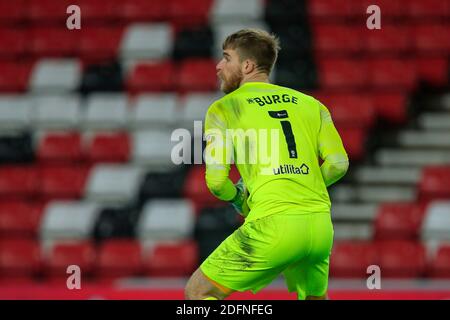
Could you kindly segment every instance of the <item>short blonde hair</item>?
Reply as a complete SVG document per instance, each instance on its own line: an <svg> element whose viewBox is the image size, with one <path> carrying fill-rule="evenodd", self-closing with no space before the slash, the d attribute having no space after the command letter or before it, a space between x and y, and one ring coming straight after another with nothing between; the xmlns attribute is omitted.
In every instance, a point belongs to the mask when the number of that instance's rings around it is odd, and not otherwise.
<svg viewBox="0 0 450 320"><path fill-rule="evenodd" d="M280 48L279 39L274 34L270 34L264 30L254 29L243 29L228 36L225 40L222 46L223 50L230 49L236 50L241 60L250 59L254 60L259 70L264 72L270 74L277 59Z"/></svg>

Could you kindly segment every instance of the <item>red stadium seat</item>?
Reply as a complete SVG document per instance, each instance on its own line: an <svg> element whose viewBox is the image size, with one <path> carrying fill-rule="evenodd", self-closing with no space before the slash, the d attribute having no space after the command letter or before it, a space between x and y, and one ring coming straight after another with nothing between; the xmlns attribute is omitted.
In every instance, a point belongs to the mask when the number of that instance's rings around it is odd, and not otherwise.
<svg viewBox="0 0 450 320"><path fill-rule="evenodd" d="M307 8L309 15L313 20L313 21L319 19L328 21L334 19L344 19L350 17L352 13L351 2L347 1L343 2L338 0L312 0L307 2L308 7Z"/></svg>
<svg viewBox="0 0 450 320"><path fill-rule="evenodd" d="M390 241L381 241L376 244L379 251L379 265L381 269L381 273L382 277L391 278L413 278L422 277L425 271L426 265L425 249L422 244L415 242L396 240Z"/></svg>
<svg viewBox="0 0 450 320"><path fill-rule="evenodd" d="M49 24L53 24L60 23L64 22L64 26L69 15L66 13L67 9L70 5L75 4L70 0L30 0L26 1L28 12L28 17L31 21L37 25Z"/></svg>
<svg viewBox="0 0 450 320"><path fill-rule="evenodd" d="M380 240L393 239L408 239L413 240L418 237L424 214L424 207L415 203L387 203L379 206L375 222L375 237Z"/></svg>
<svg viewBox="0 0 450 320"><path fill-rule="evenodd" d="M380 30L373 30L365 29L363 34L366 44L366 51L372 54L403 54L407 53L413 49L413 42L409 26L399 25L383 25Z"/></svg>
<svg viewBox="0 0 450 320"><path fill-rule="evenodd" d="M79 0L73 4L77 4L80 8L82 13L82 20L88 23L97 24L107 23L117 19L121 10L120 6L122 1L114 0Z"/></svg>
<svg viewBox="0 0 450 320"><path fill-rule="evenodd" d="M0 92L21 92L25 91L28 87L28 83L31 70L31 65L23 62L19 63L11 62L0 62Z"/></svg>
<svg viewBox="0 0 450 320"><path fill-rule="evenodd" d="M36 203L18 200L6 200L1 202L0 203L0 236L5 237L19 236L22 237L33 237L37 235L37 233L44 207L42 203Z"/></svg>
<svg viewBox="0 0 450 320"><path fill-rule="evenodd" d="M113 240L108 240L102 243L99 250L95 274L99 280L111 280L120 277L135 276L141 273L143 265L141 254L141 248L139 243L133 240L122 240L117 239Z"/></svg>
<svg viewBox="0 0 450 320"><path fill-rule="evenodd" d="M185 277L190 275L198 264L198 249L196 243L192 241L179 243L156 244L151 253L146 264L146 271L149 276L160 277Z"/></svg>
<svg viewBox="0 0 450 320"><path fill-rule="evenodd" d="M362 127L368 129L374 124L376 116L376 110L373 104L371 97L367 95L343 93L344 94L334 94L320 93L314 96L321 101L329 110L336 125L341 126L345 126L346 128L353 127Z"/></svg>
<svg viewBox="0 0 450 320"><path fill-rule="evenodd" d="M422 200L427 201L435 199L441 199L450 198L450 166L430 166L423 169L420 183L419 188L419 196Z"/></svg>
<svg viewBox="0 0 450 320"><path fill-rule="evenodd" d="M313 29L314 37L315 51L319 56L343 54L355 54L361 51L363 47L362 35L360 31L362 29L339 24L316 24Z"/></svg>
<svg viewBox="0 0 450 320"><path fill-rule="evenodd" d="M3 282L5 280L11 280L19 278L30 278L36 275L40 270L41 265L40 256L40 250L38 245L34 240L17 239L15 240L2 240L0 243L0 276Z"/></svg>
<svg viewBox="0 0 450 320"><path fill-rule="evenodd" d="M15 28L17 29L9 28L0 28L0 43L2 44L0 47L0 57L11 58L15 58L20 57L26 53L27 47L26 33L23 29Z"/></svg>
<svg viewBox="0 0 450 320"><path fill-rule="evenodd" d="M450 4L448 1L434 0L423 1L421 0L409 0L408 3L408 14L410 18L415 19L424 19L428 18L433 19L442 18L450 16Z"/></svg>
<svg viewBox="0 0 450 320"><path fill-rule="evenodd" d="M56 57L63 56L74 56L78 54L79 40L79 31L69 31L65 25L60 27L36 27L30 30L30 53L37 57L43 57L52 56Z"/></svg>
<svg viewBox="0 0 450 320"><path fill-rule="evenodd" d="M363 60L339 59L321 59L318 64L319 68L319 74L321 77L320 81L323 87L327 89L347 89L349 88L354 89L367 87L368 82L367 71L367 67Z"/></svg>
<svg viewBox="0 0 450 320"><path fill-rule="evenodd" d="M39 187L38 182L39 180L38 173L34 167L26 166L2 166L0 169L0 196L11 198L12 197L23 197L27 196L29 197L34 196L37 192Z"/></svg>
<svg viewBox="0 0 450 320"><path fill-rule="evenodd" d="M373 95L374 106L377 110L378 116L385 120L389 121L390 123L401 124L406 123L407 119L407 99L406 94L399 92L378 92Z"/></svg>
<svg viewBox="0 0 450 320"><path fill-rule="evenodd" d="M190 60L186 60L181 64L179 72L178 89L183 92L196 91L213 91L217 89L216 63L212 60L198 59L194 59Z"/></svg>
<svg viewBox="0 0 450 320"><path fill-rule="evenodd" d="M40 170L40 177L41 181L40 192L41 197L45 200L52 199L68 199L79 198L83 197L85 184L88 172L88 169L84 167L65 165L55 165L53 166L43 166Z"/></svg>
<svg viewBox="0 0 450 320"><path fill-rule="evenodd" d="M150 1L146 0L130 0L123 2L122 7L120 14L122 19L130 22L143 21L147 22L150 21L160 21L166 18L168 14L166 7L167 1L165 0L154 0Z"/></svg>
<svg viewBox="0 0 450 320"><path fill-rule="evenodd" d="M173 66L170 62L166 61L166 62L142 64L137 65L132 71L130 75L127 80L127 86L128 90L134 93L149 91L168 91L173 90L174 86L174 74L175 74Z"/></svg>
<svg viewBox="0 0 450 320"><path fill-rule="evenodd" d="M215 196L214 197L208 189L205 180L205 166L199 166L197 165L192 167L187 175L183 188L183 196L193 201L197 213L202 208L209 205L213 206L221 203ZM233 182L237 182L240 176L238 171L233 164L230 171L230 178Z"/></svg>
<svg viewBox="0 0 450 320"><path fill-rule="evenodd" d="M208 23L209 15L213 1L211 0L171 0L169 6L169 17L172 23L176 25L192 26L197 25L204 25Z"/></svg>
<svg viewBox="0 0 450 320"><path fill-rule="evenodd" d="M354 161L358 161L363 159L365 154L365 148L364 148L366 140L367 134L366 130L363 128L353 128L341 127L337 126L337 129L340 135L346 150L350 159Z"/></svg>
<svg viewBox="0 0 450 320"><path fill-rule="evenodd" d="M437 278L450 278L450 245L441 245L438 249L434 259L430 262L428 274L430 277Z"/></svg>
<svg viewBox="0 0 450 320"><path fill-rule="evenodd" d="M45 272L47 276L56 280L61 279L66 280L68 276L66 272L68 266L73 265L79 266L82 272L83 277L91 275L94 266L96 255L95 249L92 243L87 241L78 241L80 242L56 243L53 245L44 261L45 265Z"/></svg>
<svg viewBox="0 0 450 320"><path fill-rule="evenodd" d="M130 143L128 134L124 132L119 132L117 133L101 133L97 134L89 141L86 155L89 161L94 162L125 162L129 160L130 154Z"/></svg>
<svg viewBox="0 0 450 320"><path fill-rule="evenodd" d="M92 26L92 27L81 29L79 48L81 57L83 60L87 60L91 63L107 60L111 60L117 57L118 51L122 37L123 32L123 28L117 27L96 27Z"/></svg>
<svg viewBox="0 0 450 320"><path fill-rule="evenodd" d="M27 1L23 0L9 1L11 0L0 0L0 24L16 24L21 23L25 21L27 17L26 12Z"/></svg>
<svg viewBox="0 0 450 320"><path fill-rule="evenodd" d="M448 60L444 57L434 57L429 58L418 58L415 63L417 66L420 80L425 82L434 86L443 86L447 84L448 80L448 71L449 65Z"/></svg>
<svg viewBox="0 0 450 320"><path fill-rule="evenodd" d="M391 90L394 89L410 91L416 87L417 77L416 67L412 60L385 58L380 58L378 59L372 59L368 61L369 65L371 84L373 88L382 89L387 89Z"/></svg>
<svg viewBox="0 0 450 320"><path fill-rule="evenodd" d="M330 260L330 277L353 278L367 278L367 267L377 263L377 251L375 246L369 242L338 242L334 244Z"/></svg>
<svg viewBox="0 0 450 320"><path fill-rule="evenodd" d="M82 143L80 134L77 132L55 132L46 134L41 140L38 147L37 153L37 157L40 161L47 162L62 161L73 162L82 160L83 156Z"/></svg>
<svg viewBox="0 0 450 320"><path fill-rule="evenodd" d="M450 52L450 42L444 35L449 33L450 29L449 24L441 24L435 23L431 24L427 23L417 25L414 29L414 33L413 37L415 40L415 46L417 53L437 54L441 54L445 55Z"/></svg>

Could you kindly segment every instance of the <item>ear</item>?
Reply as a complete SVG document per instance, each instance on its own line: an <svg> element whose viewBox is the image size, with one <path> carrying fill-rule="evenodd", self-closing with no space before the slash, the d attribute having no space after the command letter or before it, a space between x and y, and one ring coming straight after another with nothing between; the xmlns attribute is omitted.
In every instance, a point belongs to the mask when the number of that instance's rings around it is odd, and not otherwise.
<svg viewBox="0 0 450 320"><path fill-rule="evenodd" d="M255 63L251 60L250 59L246 59L243 63L242 66L242 70L243 74L248 74L254 71L256 67Z"/></svg>

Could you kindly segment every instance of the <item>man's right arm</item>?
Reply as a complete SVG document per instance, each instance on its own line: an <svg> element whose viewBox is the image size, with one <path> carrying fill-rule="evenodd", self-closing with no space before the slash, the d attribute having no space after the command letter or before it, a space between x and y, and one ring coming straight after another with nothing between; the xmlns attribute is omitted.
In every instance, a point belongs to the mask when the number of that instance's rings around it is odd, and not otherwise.
<svg viewBox="0 0 450 320"><path fill-rule="evenodd" d="M324 181L327 187L333 184L343 177L347 171L349 166L349 160L341 139L334 125L329 111L323 104L319 103L320 109L321 124L318 139L319 155L324 162L321 166L321 170Z"/></svg>

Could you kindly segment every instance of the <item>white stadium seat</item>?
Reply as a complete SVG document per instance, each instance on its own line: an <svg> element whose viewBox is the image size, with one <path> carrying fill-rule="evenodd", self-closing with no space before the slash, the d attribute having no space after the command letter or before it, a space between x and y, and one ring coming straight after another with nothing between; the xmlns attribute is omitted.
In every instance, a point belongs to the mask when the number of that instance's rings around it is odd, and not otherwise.
<svg viewBox="0 0 450 320"><path fill-rule="evenodd" d="M235 21L251 21L262 20L264 17L264 0L244 0L246 1L238 0L215 0L211 12L211 17L214 22Z"/></svg>
<svg viewBox="0 0 450 320"><path fill-rule="evenodd" d="M32 92L42 93L65 93L75 91L79 86L81 82L81 74L82 72L80 62L75 59L42 59L35 64L30 81L30 88Z"/></svg>
<svg viewBox="0 0 450 320"><path fill-rule="evenodd" d="M31 112L31 102L24 97L16 95L0 95L0 130L4 131L15 130L24 130L28 128L30 124Z"/></svg>
<svg viewBox="0 0 450 320"><path fill-rule="evenodd" d="M138 228L137 232L138 236L141 241L156 240L178 240L192 237L194 229L195 219L193 204L187 200L158 200L150 200L145 204L138 223Z"/></svg>
<svg viewBox="0 0 450 320"><path fill-rule="evenodd" d="M33 125L39 129L70 129L77 128L79 125L81 114L81 104L80 97L76 95L51 95L47 96L41 96L33 98Z"/></svg>
<svg viewBox="0 0 450 320"><path fill-rule="evenodd" d="M141 166L158 171L161 170L165 170L173 167L174 165L171 159L172 148L176 145L176 142L172 142L171 139L172 131L168 130L159 130L155 129L153 130L139 130L133 133L132 138L132 157L134 162Z"/></svg>
<svg viewBox="0 0 450 320"><path fill-rule="evenodd" d="M424 219L422 226L421 235L423 240L427 241L431 240L446 241L450 241L450 201L435 201L430 204L426 211Z"/></svg>
<svg viewBox="0 0 450 320"><path fill-rule="evenodd" d="M87 99L83 124L84 128L93 130L120 129L125 128L128 123L129 114L127 106L128 104L126 95L122 94L112 94L101 93L90 95Z"/></svg>
<svg viewBox="0 0 450 320"><path fill-rule="evenodd" d="M176 119L176 115L178 114L177 105L177 96L174 94L143 94L138 96L132 108L131 125L136 128L147 128L170 127L175 125Z"/></svg>

